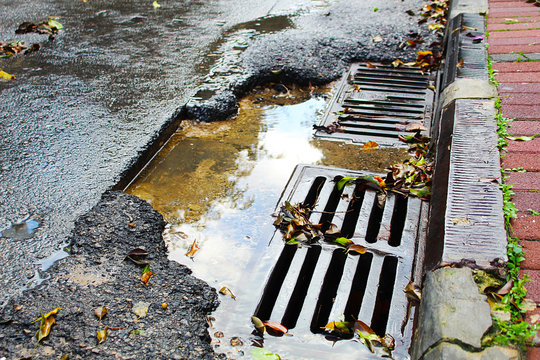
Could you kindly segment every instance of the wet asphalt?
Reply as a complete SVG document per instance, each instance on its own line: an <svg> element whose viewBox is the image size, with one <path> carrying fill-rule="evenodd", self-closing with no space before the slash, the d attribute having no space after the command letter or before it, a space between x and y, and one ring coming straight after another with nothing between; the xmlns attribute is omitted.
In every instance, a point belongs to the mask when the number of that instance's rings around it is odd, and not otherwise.
<svg viewBox="0 0 540 360"><path fill-rule="evenodd" d="M35 285L48 275L41 271L62 254L75 220L96 204L105 191L127 181L125 176L158 135L163 126L183 116L208 120L217 120L234 114L238 98L254 86L270 81L318 84L336 79L351 61L412 60L418 48L399 49L398 44L422 32L426 38L425 47L431 42L426 27L417 24L418 17L405 14L410 8L417 13L424 3L420 0L320 1L266 1L246 0L224 1L159 1L161 8L155 9L150 0L103 1L99 0L6 0L0 3L0 41L23 40L26 44L41 43L41 49L36 53L0 59L0 68L16 76L14 81L0 80L0 231L1 297L0 304L26 287ZM24 21L40 22L48 16L57 16L65 28L50 41L47 35L32 34L16 35L15 30ZM4 229L27 219L37 221L39 226L31 237L20 239L12 237ZM382 42L372 42L374 36L382 36Z"/></svg>

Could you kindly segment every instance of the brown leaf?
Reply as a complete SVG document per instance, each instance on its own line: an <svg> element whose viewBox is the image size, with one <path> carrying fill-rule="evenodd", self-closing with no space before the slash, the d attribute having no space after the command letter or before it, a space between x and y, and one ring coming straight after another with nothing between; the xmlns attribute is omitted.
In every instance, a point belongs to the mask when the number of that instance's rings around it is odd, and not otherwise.
<svg viewBox="0 0 540 360"><path fill-rule="evenodd" d="M138 265L146 265L150 263L150 261L142 259L145 257L150 254L144 249L140 248L136 248L129 251L124 260L129 260L133 262Z"/></svg>
<svg viewBox="0 0 540 360"><path fill-rule="evenodd" d="M275 321L267 320L262 322L267 327L272 329L276 331L284 334L288 332L288 330L285 326Z"/></svg>
<svg viewBox="0 0 540 360"><path fill-rule="evenodd" d="M369 151L376 150L379 146L380 145L376 142L374 141L371 141L367 142L363 145L362 145L361 149L365 151Z"/></svg>
<svg viewBox="0 0 540 360"><path fill-rule="evenodd" d="M377 68L377 66L369 62L366 62L365 65L366 67L371 68Z"/></svg>
<svg viewBox="0 0 540 360"><path fill-rule="evenodd" d="M234 337L230 339L230 344L233 346L239 346L243 345L243 344L242 340L238 337Z"/></svg>
<svg viewBox="0 0 540 360"><path fill-rule="evenodd" d="M390 350L395 348L395 340L390 334L386 334L384 337L380 338L380 343L381 341L382 346Z"/></svg>
<svg viewBox="0 0 540 360"><path fill-rule="evenodd" d="M220 293L224 295L229 296L235 300L236 300L236 297L228 287L224 286L219 290L219 294Z"/></svg>
<svg viewBox="0 0 540 360"><path fill-rule="evenodd" d="M338 226L332 223L328 229L327 231L326 229L325 235L331 235L340 234L340 230Z"/></svg>
<svg viewBox="0 0 540 360"><path fill-rule="evenodd" d="M501 295L505 295L508 294L513 287L513 279L510 279L506 284L497 291L497 294Z"/></svg>
<svg viewBox="0 0 540 360"><path fill-rule="evenodd" d="M346 252L348 253L349 252L354 251L360 254L364 254L367 252L367 248L361 245L355 244L353 244L348 248Z"/></svg>
<svg viewBox="0 0 540 360"><path fill-rule="evenodd" d="M185 255L191 258L193 258L195 254L199 249L199 248L196 243L196 240L194 240L190 249Z"/></svg>
<svg viewBox="0 0 540 360"><path fill-rule="evenodd" d="M94 311L95 316L98 317L99 320L102 320L106 315L108 311L106 307L104 306L103 306L96 308Z"/></svg>
<svg viewBox="0 0 540 360"><path fill-rule="evenodd" d="M365 335L371 335L375 334L375 331L370 328L367 324L360 320L356 320L354 324L354 330L359 332Z"/></svg>
<svg viewBox="0 0 540 360"><path fill-rule="evenodd" d="M407 285L404 290L405 293L408 298L414 301L419 302L421 301L421 290L419 286L412 281L410 281Z"/></svg>
<svg viewBox="0 0 540 360"><path fill-rule="evenodd" d="M426 131L427 129L423 124L416 122L414 122L407 125L406 124L405 131L409 132L418 131Z"/></svg>
<svg viewBox="0 0 540 360"><path fill-rule="evenodd" d="M393 67L397 68L403 65L404 65L403 61L399 59L397 59L393 61L392 64Z"/></svg>

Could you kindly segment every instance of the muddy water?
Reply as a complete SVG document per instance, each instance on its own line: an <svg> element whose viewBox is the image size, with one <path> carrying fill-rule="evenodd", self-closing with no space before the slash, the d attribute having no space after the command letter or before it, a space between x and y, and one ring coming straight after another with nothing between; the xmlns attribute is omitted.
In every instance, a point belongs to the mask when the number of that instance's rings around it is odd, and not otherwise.
<svg viewBox="0 0 540 360"><path fill-rule="evenodd" d="M381 172L386 166L408 157L404 149L387 149L365 152L356 145L314 139L312 128L325 107L331 89L313 91L287 88L281 85L276 85L267 90L258 90L241 101L238 117L234 120L205 124L185 123L127 192L149 201L173 227L168 229L165 238L171 258L190 267L196 276L202 278L218 290L227 285L238 298L222 297L222 304L214 314L216 320L210 332L223 331L226 337L213 339L219 344L216 350L226 352L233 357L249 351L248 337L252 329L249 318L253 313L266 273L253 274L254 264L269 263L263 272L271 268L282 246L279 242L268 244L274 231L272 213L294 167L299 163L324 165L352 169ZM232 336L240 336L246 345L232 348L228 342ZM192 260L185 255L194 240L200 248ZM305 333L306 342L321 336ZM231 317L232 313L240 315L240 320L235 316Z"/></svg>

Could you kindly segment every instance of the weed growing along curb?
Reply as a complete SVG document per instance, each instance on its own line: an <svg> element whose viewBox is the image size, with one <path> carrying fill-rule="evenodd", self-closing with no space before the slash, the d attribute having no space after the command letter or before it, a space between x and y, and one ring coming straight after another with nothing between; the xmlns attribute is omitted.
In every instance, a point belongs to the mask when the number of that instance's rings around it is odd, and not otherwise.
<svg viewBox="0 0 540 360"><path fill-rule="evenodd" d="M508 239L507 252L508 257L507 268L507 281L512 281L513 285L509 292L501 298L502 305L495 308L510 314L509 320L502 320L494 316L494 320L498 330L495 334L485 339L489 343L505 345L513 344L523 350L528 346L531 346L539 326L535 324L531 324L524 320L524 316L529 309L526 298L527 292L524 284L529 281L529 276L525 275L520 279L520 264L526 257L518 238L512 236L511 220L517 216L517 209L512 201L513 191L513 184L505 184L506 178L501 163L502 183L500 187L503 194L503 210ZM495 101L495 108L497 112L495 116L498 138L498 143L501 159L505 156L505 150L508 144L509 124L513 119L504 118L500 111L502 100L498 97ZM488 54L488 75L490 83L499 87L499 83L495 78L495 72L492 66L492 61ZM490 33L486 32L486 40Z"/></svg>

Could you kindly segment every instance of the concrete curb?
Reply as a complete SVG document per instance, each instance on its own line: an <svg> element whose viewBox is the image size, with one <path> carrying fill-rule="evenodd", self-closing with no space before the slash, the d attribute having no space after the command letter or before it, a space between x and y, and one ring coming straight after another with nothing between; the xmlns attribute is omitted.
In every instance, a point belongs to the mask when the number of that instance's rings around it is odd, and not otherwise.
<svg viewBox="0 0 540 360"><path fill-rule="evenodd" d="M494 101L497 96L497 89L488 82L487 53L483 40L486 27L483 15L489 9L487 0L456 0L451 3L445 40L446 47L445 62L439 90L439 100L436 108L432 135L436 142L437 151L425 263L426 277L412 349L412 360L457 359L520 359L520 353L514 349L495 346L483 349L481 339L492 325L491 312L485 296L479 293L470 268L437 268L443 265L453 263L475 264L485 268L493 268L501 265L506 259L507 240L503 212L502 192L499 188L501 178Z"/></svg>

